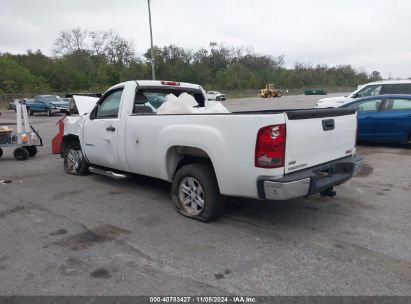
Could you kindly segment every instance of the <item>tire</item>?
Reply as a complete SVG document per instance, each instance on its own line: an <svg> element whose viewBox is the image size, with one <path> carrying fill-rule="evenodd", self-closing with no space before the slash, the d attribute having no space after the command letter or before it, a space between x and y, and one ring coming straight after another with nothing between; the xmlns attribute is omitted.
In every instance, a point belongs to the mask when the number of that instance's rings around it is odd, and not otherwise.
<svg viewBox="0 0 411 304"><path fill-rule="evenodd" d="M282 93L280 92L276 94L278 95L277 96L278 98L282 97Z"/></svg>
<svg viewBox="0 0 411 304"><path fill-rule="evenodd" d="M23 161L29 158L29 151L25 148L23 147L19 147L15 149L13 154L15 159L21 161Z"/></svg>
<svg viewBox="0 0 411 304"><path fill-rule="evenodd" d="M198 164L189 164L182 167L178 170L173 179L171 193L177 209L182 215L205 222L209 222L214 220L221 216L224 208L223 201L221 197L216 177L214 171L210 165L197 163ZM185 199L187 203L183 203Z"/></svg>
<svg viewBox="0 0 411 304"><path fill-rule="evenodd" d="M26 146L28 147L24 147L28 150L29 154L29 157L33 157L37 154L38 150L37 152L37 147L35 146Z"/></svg>
<svg viewBox="0 0 411 304"><path fill-rule="evenodd" d="M67 174L78 175L85 175L89 174L88 165L85 159L78 141L71 141L66 147L64 154L64 169Z"/></svg>
<svg viewBox="0 0 411 304"><path fill-rule="evenodd" d="M46 112L47 116L52 116L53 115L51 110L49 107Z"/></svg>
<svg viewBox="0 0 411 304"><path fill-rule="evenodd" d="M27 110L29 116L33 116L33 112L29 107Z"/></svg>
<svg viewBox="0 0 411 304"><path fill-rule="evenodd" d="M3 151L0 147L0 157L4 156L3 155Z"/></svg>

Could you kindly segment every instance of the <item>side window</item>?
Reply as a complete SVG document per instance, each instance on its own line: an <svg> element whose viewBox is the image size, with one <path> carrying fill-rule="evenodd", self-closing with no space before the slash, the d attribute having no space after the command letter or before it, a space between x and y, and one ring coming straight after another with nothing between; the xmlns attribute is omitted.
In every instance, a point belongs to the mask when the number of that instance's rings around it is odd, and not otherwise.
<svg viewBox="0 0 411 304"><path fill-rule="evenodd" d="M382 88L380 94L406 94L407 84L384 84Z"/></svg>
<svg viewBox="0 0 411 304"><path fill-rule="evenodd" d="M411 110L411 100L403 99L389 99L391 100L387 100L385 111L402 110Z"/></svg>
<svg viewBox="0 0 411 304"><path fill-rule="evenodd" d="M121 90L116 90L112 92L104 98L104 99L99 105L97 109L96 116L98 118L114 118L118 117L118 115L123 89L119 89Z"/></svg>
<svg viewBox="0 0 411 304"><path fill-rule="evenodd" d="M382 101L381 99L372 99L374 100L369 100L356 103L351 105L350 108L354 108L359 112L376 112L378 111Z"/></svg>

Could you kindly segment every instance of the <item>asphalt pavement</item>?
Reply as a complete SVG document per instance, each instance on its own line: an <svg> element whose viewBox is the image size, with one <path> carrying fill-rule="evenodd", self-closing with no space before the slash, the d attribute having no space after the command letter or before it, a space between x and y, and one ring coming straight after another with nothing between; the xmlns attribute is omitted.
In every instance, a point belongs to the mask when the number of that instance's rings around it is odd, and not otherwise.
<svg viewBox="0 0 411 304"><path fill-rule="evenodd" d="M60 156L51 154L51 139L57 132L56 123L62 116L49 117L38 114L30 118L35 128L39 129L45 143L34 158L21 162L14 160L11 149L5 150L0 162L0 180L10 180L7 184L0 183L0 295L266 295L411 295L411 180L410 176L411 150L410 146L376 144L358 146L358 153L364 156L366 165L359 176L336 188L337 196L333 198L318 195L284 202L262 201L231 197L227 199L224 216L218 221L206 224L186 218L177 213L170 198L170 184L142 176L120 181L97 175L78 177L65 174ZM305 108L313 106L319 96L285 96L268 100L257 99L226 100L225 104L232 110L287 108ZM0 116L0 123L12 122L15 113L7 112Z"/></svg>

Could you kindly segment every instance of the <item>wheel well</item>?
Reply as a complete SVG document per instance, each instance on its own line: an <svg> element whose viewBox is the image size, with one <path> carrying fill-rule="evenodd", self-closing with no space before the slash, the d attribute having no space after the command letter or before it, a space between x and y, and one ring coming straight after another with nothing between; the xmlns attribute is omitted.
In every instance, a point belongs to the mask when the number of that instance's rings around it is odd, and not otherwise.
<svg viewBox="0 0 411 304"><path fill-rule="evenodd" d="M178 169L185 165L195 163L203 163L209 165L214 169L211 159L207 153L203 150L198 148L186 146L174 146L169 148L166 155L166 163L167 173L170 181L172 180Z"/></svg>
<svg viewBox="0 0 411 304"><path fill-rule="evenodd" d="M70 135L67 135L63 136L60 147L60 154L63 158L66 151L66 149L69 143L77 141L78 143L79 141L79 140L78 136L69 134Z"/></svg>

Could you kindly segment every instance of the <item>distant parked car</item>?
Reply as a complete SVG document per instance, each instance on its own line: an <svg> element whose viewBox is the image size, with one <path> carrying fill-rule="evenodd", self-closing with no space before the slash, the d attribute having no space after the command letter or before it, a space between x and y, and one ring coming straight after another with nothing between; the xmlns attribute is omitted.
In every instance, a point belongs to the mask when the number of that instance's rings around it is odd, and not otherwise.
<svg viewBox="0 0 411 304"><path fill-rule="evenodd" d="M324 98L319 100L316 104L316 108L339 107L347 103L349 103L359 98L382 95L391 94L411 94L411 80L384 80L382 81L373 82L358 86L357 90L351 93L347 96L335 97Z"/></svg>
<svg viewBox="0 0 411 304"><path fill-rule="evenodd" d="M35 113L45 113L50 116L56 113L65 113L69 112L69 108L70 102L64 101L58 96L52 95L37 95L32 102L27 101L26 104L27 110L29 115L33 115Z"/></svg>
<svg viewBox="0 0 411 304"><path fill-rule="evenodd" d="M358 112L358 140L369 141L400 142L411 142L411 95L382 95L358 99L340 107L343 108L355 108Z"/></svg>
<svg viewBox="0 0 411 304"><path fill-rule="evenodd" d="M226 95L221 93L217 91L208 91L206 95L207 95L207 99L210 100L222 101L226 100Z"/></svg>

